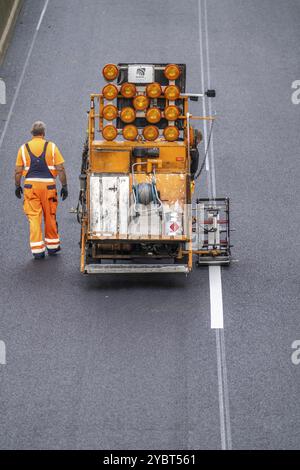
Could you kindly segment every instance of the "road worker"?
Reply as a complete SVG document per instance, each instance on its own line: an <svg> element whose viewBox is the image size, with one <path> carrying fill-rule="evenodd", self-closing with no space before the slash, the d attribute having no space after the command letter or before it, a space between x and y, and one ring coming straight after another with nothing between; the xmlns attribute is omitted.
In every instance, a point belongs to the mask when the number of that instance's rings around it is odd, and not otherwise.
<svg viewBox="0 0 300 470"><path fill-rule="evenodd" d="M56 218L56 214L58 202L55 179L58 174L62 186L60 194L63 201L68 197L68 191L67 180L64 165L64 160L58 148L54 143L45 140L46 127L44 123L40 121L36 121L32 126L31 133L33 137L30 141L20 147L17 157L15 172L15 194L17 198L21 199L23 191L21 184L22 175L25 179L24 184L24 211L28 218L30 229L30 245L32 253L35 259L44 259L46 248L49 255L56 255L60 250L60 242ZM45 238L43 237L42 228L42 222L44 218L44 224Z"/></svg>

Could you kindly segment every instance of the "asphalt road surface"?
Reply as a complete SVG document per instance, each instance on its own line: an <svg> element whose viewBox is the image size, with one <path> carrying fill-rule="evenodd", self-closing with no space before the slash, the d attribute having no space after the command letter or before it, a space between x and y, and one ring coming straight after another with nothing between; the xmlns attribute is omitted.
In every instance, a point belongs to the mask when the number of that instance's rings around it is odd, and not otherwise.
<svg viewBox="0 0 300 470"><path fill-rule="evenodd" d="M137 0L49 0L25 0L10 47L0 71L7 87L7 105L0 105L1 170L0 175L1 227L0 294L1 302L0 339L6 347L6 364L0 364L0 448L5 449L222 449L297 449L300 444L300 367L291 362L292 342L300 338L299 283L299 190L300 106L292 103L292 82L300 78L299 52L300 40L300 1L293 0L154 0L150 2ZM189 92L200 92L209 85L217 89L217 98L205 107L206 113L216 110L218 117L207 168L200 182L199 194L230 195L232 202L233 252L236 262L222 271L224 329L211 329L209 276L207 268L196 269L187 278L180 275L110 276L83 277L79 272L79 226L69 210L77 201L81 153L90 92L99 92L102 86L101 67L108 62L181 62L187 64L187 83ZM56 142L65 156L71 196L58 208L63 250L60 256L39 262L32 261L28 245L28 229L21 202L15 198L12 177L17 149L28 138L31 124L36 119L43 119L48 125L48 137ZM193 104L193 111L202 112L200 104Z"/></svg>

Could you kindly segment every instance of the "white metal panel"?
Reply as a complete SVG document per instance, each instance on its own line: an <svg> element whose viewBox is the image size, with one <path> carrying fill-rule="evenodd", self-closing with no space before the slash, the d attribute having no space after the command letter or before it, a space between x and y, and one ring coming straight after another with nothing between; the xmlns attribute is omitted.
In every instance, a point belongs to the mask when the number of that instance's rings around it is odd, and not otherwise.
<svg viewBox="0 0 300 470"><path fill-rule="evenodd" d="M101 197L100 201L101 207L101 215L100 230L106 233L116 233L118 225L117 223L118 219L118 177L112 176L104 176L100 177L101 183Z"/></svg>
<svg viewBox="0 0 300 470"><path fill-rule="evenodd" d="M100 183L99 176L91 176L90 179L90 228L92 232L99 232L100 230Z"/></svg>
<svg viewBox="0 0 300 470"><path fill-rule="evenodd" d="M118 197L119 203L119 224L118 229L119 233L123 235L128 233L128 227L129 205L129 178L126 176L122 176L118 178L119 184L119 199Z"/></svg>
<svg viewBox="0 0 300 470"><path fill-rule="evenodd" d="M164 206L164 235L169 236L179 236L184 234L184 218L183 214L184 210L177 202L170 206L166 204Z"/></svg>
<svg viewBox="0 0 300 470"><path fill-rule="evenodd" d="M129 176L119 176L95 175L90 176L90 231L100 236L112 236L120 233L126 236L128 229L128 215L129 193Z"/></svg>
<svg viewBox="0 0 300 470"><path fill-rule="evenodd" d="M136 205L140 215L136 216L134 209L134 205L133 200L131 197L130 214L130 222L128 226L128 233L130 238L149 238L153 237L157 238L161 234L162 226L161 220L155 204L151 203L147 206L140 204Z"/></svg>
<svg viewBox="0 0 300 470"><path fill-rule="evenodd" d="M144 223L143 222L143 216L136 216L134 209L134 203L133 198L131 193L130 202L130 209L129 213L130 215L128 227L128 234L129 238L138 238L142 235L142 230L145 231ZM147 234L147 227L145 233Z"/></svg>
<svg viewBox="0 0 300 470"><path fill-rule="evenodd" d="M116 237L120 235L123 238L138 239L149 238L158 238L162 236L181 235L185 232L184 228L183 209L179 204L171 206L163 202L162 218L155 204L151 202L148 206L138 205L139 214L137 217L134 211L133 196L130 196L129 177L122 175L101 175L95 174L90 176L90 231L99 236ZM174 216L180 228L171 233L167 226L170 213Z"/></svg>
<svg viewBox="0 0 300 470"><path fill-rule="evenodd" d="M162 218L161 218L159 213L157 210L153 211L153 208L155 208L155 204L151 203L151 207L152 211L150 214L149 221L149 235L152 237L157 237L161 235L162 233Z"/></svg>
<svg viewBox="0 0 300 470"><path fill-rule="evenodd" d="M171 236L184 235L185 233L183 210L180 206L170 206L166 203L163 203L162 214L162 218L155 204L151 203L149 206L139 205L137 207L140 211L138 216L134 217L133 205L131 208L131 215L130 224L128 230L129 236L132 238L157 238L161 236ZM178 225L178 229L172 232L169 227L170 223L171 215L176 215L176 221Z"/></svg>

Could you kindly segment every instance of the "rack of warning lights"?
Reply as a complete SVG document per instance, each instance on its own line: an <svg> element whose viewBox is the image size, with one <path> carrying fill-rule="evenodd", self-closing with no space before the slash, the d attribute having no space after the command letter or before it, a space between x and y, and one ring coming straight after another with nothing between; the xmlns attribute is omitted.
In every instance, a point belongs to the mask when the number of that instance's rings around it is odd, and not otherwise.
<svg viewBox="0 0 300 470"><path fill-rule="evenodd" d="M102 71L103 76L108 83L104 86L101 94L92 94L90 98L89 129L90 143L95 139L95 119L99 122L98 130L106 141L112 142L121 134L126 141L134 142L164 140L170 142L178 141L180 137L180 130L175 124L177 120L183 120L183 129L184 141L189 145L192 139L190 121L194 119L211 120L216 119L211 116L193 116L188 111L188 101L190 94L182 94L179 87L174 83L180 74L180 68L175 64L168 64L164 69L164 74L170 83L164 87L157 82L153 82L146 85L138 85L128 82L118 85L111 83L118 77L119 69L115 64L106 64ZM112 102L118 98L133 99L133 107L127 106L120 110ZM151 106L151 100L165 98L166 105L163 111L156 106ZM137 128L133 123L139 117L145 118L148 123L144 128ZM162 131L156 126L162 118L168 120L168 124ZM123 129L118 129L113 123L118 117L125 125ZM176 104L176 100L183 100L183 114ZM95 100L99 102L99 112L95 111ZM196 96L204 96L200 94Z"/></svg>

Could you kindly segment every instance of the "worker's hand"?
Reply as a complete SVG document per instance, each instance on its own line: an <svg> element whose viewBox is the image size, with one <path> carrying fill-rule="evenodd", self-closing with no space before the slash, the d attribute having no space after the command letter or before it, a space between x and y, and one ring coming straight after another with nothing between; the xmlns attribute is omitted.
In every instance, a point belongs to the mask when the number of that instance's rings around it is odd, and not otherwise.
<svg viewBox="0 0 300 470"><path fill-rule="evenodd" d="M16 197L19 199L21 199L23 191L22 187L20 186L16 186L15 193Z"/></svg>
<svg viewBox="0 0 300 470"><path fill-rule="evenodd" d="M63 201L68 197L68 187L67 185L63 185L61 189L61 190L60 194Z"/></svg>

